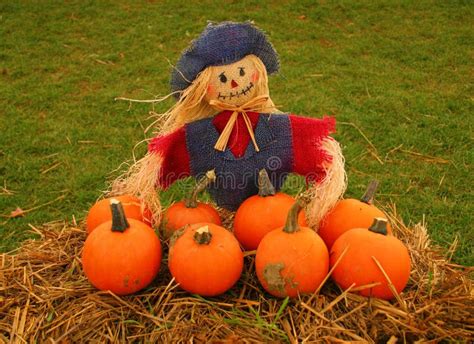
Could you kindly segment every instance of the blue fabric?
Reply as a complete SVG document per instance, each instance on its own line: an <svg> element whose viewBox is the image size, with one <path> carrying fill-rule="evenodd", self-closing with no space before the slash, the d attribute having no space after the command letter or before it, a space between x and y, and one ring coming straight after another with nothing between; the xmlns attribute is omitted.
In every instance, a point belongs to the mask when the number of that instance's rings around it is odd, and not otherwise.
<svg viewBox="0 0 474 344"><path fill-rule="evenodd" d="M215 169L217 180L209 187L209 192L218 205L229 210L236 210L243 201L249 197L258 193L258 171L265 167L275 188L279 190L288 174L292 172L293 160L292 135L289 115L279 114L261 114L255 130L255 135L260 151L256 152L253 143L249 142L244 156L236 159L229 148L222 152L214 149L214 145L220 135L212 122L212 118L203 119L186 125L186 143L190 158L191 174L198 178L211 169Z"/></svg>
<svg viewBox="0 0 474 344"><path fill-rule="evenodd" d="M171 79L171 88L172 92L181 91L187 88L200 72L209 66L224 65L233 63L238 61L249 54L253 54L259 57L265 66L268 74L276 73L279 68L279 61L277 53L262 31L254 26L249 22L241 23L227 22L223 22L218 24L209 24L197 39L193 41L188 49L184 51L172 72Z"/></svg>

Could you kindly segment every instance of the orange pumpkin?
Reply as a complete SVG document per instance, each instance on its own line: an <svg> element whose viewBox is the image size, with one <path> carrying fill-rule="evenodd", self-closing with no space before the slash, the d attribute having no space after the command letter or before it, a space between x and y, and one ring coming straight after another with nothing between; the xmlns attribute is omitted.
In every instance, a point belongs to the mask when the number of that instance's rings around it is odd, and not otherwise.
<svg viewBox="0 0 474 344"><path fill-rule="evenodd" d="M298 200L292 207L288 215L288 219L284 227L272 231L263 238L257 249L255 263L257 276L264 289L271 294L278 297L295 297L299 294L312 293L318 288L325 278L328 272L329 260L328 251L322 239L312 229L298 225L297 216L303 206Z"/></svg>
<svg viewBox="0 0 474 344"><path fill-rule="evenodd" d="M259 191L258 195L251 196L242 203L236 212L233 227L234 234L241 244L246 250L255 250L265 235L274 229L284 226L289 209L295 202L294 198L286 194L280 192L276 193L265 169L262 169L259 173L258 183L259 185ZM298 222L301 226L306 226L305 215L303 210L299 215Z"/></svg>
<svg viewBox="0 0 474 344"><path fill-rule="evenodd" d="M96 227L103 223L111 220L112 218L110 203L111 197L106 199L103 199L94 204L89 211L86 220L86 228L89 235ZM113 198L121 202L125 212L126 217L138 220L150 225L152 216L151 212L147 209L142 213L141 201L137 197L130 195L121 195Z"/></svg>
<svg viewBox="0 0 474 344"><path fill-rule="evenodd" d="M360 295L371 296L389 300L395 296L390 289L388 281L377 262L380 264L398 293L404 289L408 281L410 273L410 257L407 249L401 241L392 235L387 235L387 220L382 218L376 218L370 228L356 228L345 233L338 238L331 249L330 262L332 268L347 246L347 251L332 273L332 278L343 290L348 288L354 283L356 287L380 282L380 285L361 290Z"/></svg>
<svg viewBox="0 0 474 344"><path fill-rule="evenodd" d="M189 198L182 201L177 202L172 205L165 211L162 223L162 230L165 237L169 237L177 230L187 225L201 222L210 223L221 225L221 220L218 212L212 205L196 201L198 194L204 190L211 182L215 180L215 174L213 170L207 172L205 176L201 179L193 190Z"/></svg>
<svg viewBox="0 0 474 344"><path fill-rule="evenodd" d="M387 219L387 216L379 209L372 204L374 195L378 185L378 181L374 180L369 185L366 192L361 200L353 199L344 199L337 202L335 206L322 220L319 228L318 233L326 244L329 250L330 250L337 238L347 231L354 228L368 228L372 223L376 217L384 218ZM390 225L387 225L388 233L392 233Z"/></svg>
<svg viewBox="0 0 474 344"><path fill-rule="evenodd" d="M159 271L162 251L160 241L152 228L140 221L126 218L122 204L116 199L110 200L113 219L100 225L89 234L85 242L82 254L82 263L84 272L91 283L100 290L109 290L119 295L125 295L133 293L147 286L153 279Z"/></svg>
<svg viewBox="0 0 474 344"><path fill-rule="evenodd" d="M215 224L209 223L204 223L200 224L194 224L174 233L171 241L168 262L170 272L180 286L186 291L204 296L215 296L224 293L234 285L240 277L243 269L243 255L238 242L232 234L224 228Z"/></svg>

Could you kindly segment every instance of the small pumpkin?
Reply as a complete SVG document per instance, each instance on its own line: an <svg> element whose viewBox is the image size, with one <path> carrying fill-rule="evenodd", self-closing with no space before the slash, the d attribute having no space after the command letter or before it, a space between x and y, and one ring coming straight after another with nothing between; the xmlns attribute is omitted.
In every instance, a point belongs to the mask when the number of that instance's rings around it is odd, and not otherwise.
<svg viewBox="0 0 474 344"><path fill-rule="evenodd" d="M260 170L258 179L259 191L258 195L251 196L242 203L236 212L234 219L233 228L234 234L241 244L246 250L255 250L265 235L276 228L281 227L285 224L288 212L291 207L295 202L295 199L289 195L280 192L276 193L275 189L271 182L265 169ZM302 226L306 226L305 216L304 211L301 211L298 218L298 223Z"/></svg>
<svg viewBox="0 0 474 344"><path fill-rule="evenodd" d="M211 223L203 223L190 225L174 234L171 241L168 262L170 272L182 289L203 296L215 296L224 293L234 285L240 277L243 269L243 255L238 242L230 232L221 226Z"/></svg>
<svg viewBox="0 0 474 344"><path fill-rule="evenodd" d="M376 217L388 219L385 213L373 205L373 198L378 186L378 181L374 180L369 183L365 193L360 200L354 199L344 199L337 202L333 209L328 212L321 222L318 233L324 241L330 250L337 238L347 231L354 228L368 228L372 223ZM391 234L391 229L390 224L387 224L388 233Z"/></svg>
<svg viewBox="0 0 474 344"><path fill-rule="evenodd" d="M332 278L344 290L350 287L353 283L357 286L367 285L373 283L381 283L379 285L359 291L360 295L376 297L389 300L395 296L388 286L389 284L381 268L377 265L377 261L385 272L398 293L404 289L408 281L410 273L410 257L406 246L398 239L391 235L387 235L387 219L377 217L369 228L358 228L349 230L338 238L331 249L330 262L332 268L347 247L347 251L333 271Z"/></svg>
<svg viewBox="0 0 474 344"><path fill-rule="evenodd" d="M278 297L295 297L299 294L312 293L319 287L324 280L328 272L329 260L328 251L323 241L313 229L298 225L297 217L302 208L301 200L297 200L289 211L287 221L284 227L273 230L264 236L257 249L255 263L257 276L264 289L271 294Z"/></svg>
<svg viewBox="0 0 474 344"><path fill-rule="evenodd" d="M182 201L177 202L172 205L165 211L162 224L162 230L165 237L169 237L176 231L186 225L197 223L213 223L221 226L221 219L219 214L215 208L212 205L196 201L198 194L205 190L210 183L214 181L216 177L214 170L212 170L207 172L205 176L199 181L192 191L189 197Z"/></svg>
<svg viewBox="0 0 474 344"><path fill-rule="evenodd" d="M111 220L112 216L110 204L111 198L107 198L99 201L94 204L89 211L86 220L86 229L88 234L92 232L96 227L103 223ZM132 218L143 222L150 226L152 216L151 212L146 208L142 213L142 206L140 200L136 197L132 195L122 195L113 198L120 201L125 212L125 216L128 218Z"/></svg>
<svg viewBox="0 0 474 344"><path fill-rule="evenodd" d="M101 224L90 233L85 241L82 256L82 262L84 273L93 286L101 290L109 290L118 295L125 295L133 293L142 289L150 283L159 271L162 253L161 244L153 229L141 221L126 218L123 206L118 199L110 199L112 220Z"/></svg>

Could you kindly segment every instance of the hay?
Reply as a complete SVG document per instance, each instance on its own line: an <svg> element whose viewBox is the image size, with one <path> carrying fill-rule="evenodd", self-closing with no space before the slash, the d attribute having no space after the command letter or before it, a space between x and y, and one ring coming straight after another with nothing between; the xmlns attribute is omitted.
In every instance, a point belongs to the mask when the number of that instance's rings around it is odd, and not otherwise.
<svg viewBox="0 0 474 344"><path fill-rule="evenodd" d="M247 254L244 274L237 285L222 297L206 299L181 291L171 279L164 259L161 270L153 285L136 295L121 297L95 290L83 276L80 259L81 248L86 235L83 228L57 222L44 225L38 232L42 238L26 242L16 252L0 255L0 342L148 342L219 342L223 343L252 342L340 342L347 341L403 343L419 340L472 342L474 338L474 309L472 281L468 275L473 269L453 264L431 245L426 229L421 223L410 228L400 221L392 208L394 233L408 245L413 263L413 269L407 289L392 302L366 298L347 292L342 292L329 280L318 293L293 300L275 299L262 291L255 277L252 253Z"/></svg>
<svg viewBox="0 0 474 344"><path fill-rule="evenodd" d="M330 165L325 167L325 175L324 179L317 183L312 183L304 193L304 198L308 199L308 203L305 209L307 222L310 227L314 228L318 228L322 219L335 205L338 200L340 200L346 189L347 185L347 175L344 167L345 161L340 145L336 140L330 138L323 141L323 146L332 158Z"/></svg>

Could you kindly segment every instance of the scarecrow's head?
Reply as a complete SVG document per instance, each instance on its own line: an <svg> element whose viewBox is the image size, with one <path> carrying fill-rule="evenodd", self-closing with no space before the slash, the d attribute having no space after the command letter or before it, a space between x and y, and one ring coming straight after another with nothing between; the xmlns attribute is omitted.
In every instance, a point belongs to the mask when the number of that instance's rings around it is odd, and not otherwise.
<svg viewBox="0 0 474 344"><path fill-rule="evenodd" d="M267 75L276 72L279 67L278 55L262 31L253 26L250 22L240 23L224 22L219 24L209 24L204 31L183 54L172 73L171 86L173 92L181 91L182 96L204 99L208 102L215 100L225 103L239 106L244 104L256 96L268 92ZM206 93L199 95L193 94L194 90Z"/></svg>
<svg viewBox="0 0 474 344"><path fill-rule="evenodd" d="M260 75L255 59L255 55L248 55L242 59L229 65L210 67L210 73L205 98L208 102L212 100L217 100L229 104L240 106L255 97Z"/></svg>

